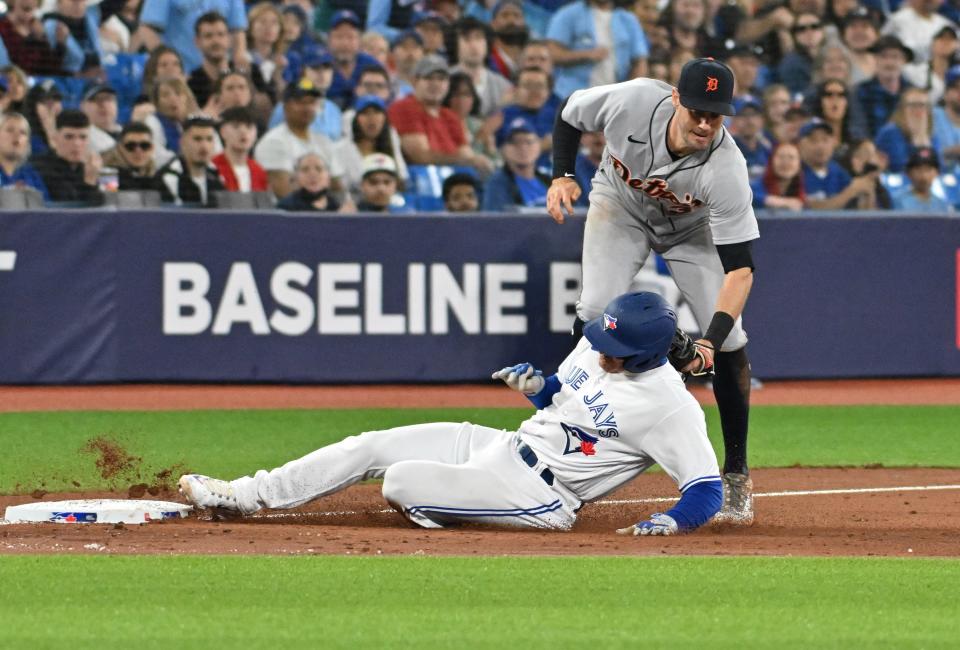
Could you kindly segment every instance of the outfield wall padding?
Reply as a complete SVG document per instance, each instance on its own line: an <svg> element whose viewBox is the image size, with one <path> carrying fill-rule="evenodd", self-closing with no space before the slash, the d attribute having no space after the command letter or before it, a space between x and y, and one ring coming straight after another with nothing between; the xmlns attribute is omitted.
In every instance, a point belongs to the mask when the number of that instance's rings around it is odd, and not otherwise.
<svg viewBox="0 0 960 650"><path fill-rule="evenodd" d="M289 216L278 213L45 211L0 213L0 382L10 384L156 381L199 382L428 382L485 380L493 369L528 359L552 371L572 344L567 334L578 285L582 218L558 226L545 216ZM765 379L960 375L960 217L809 215L761 218L761 238L755 245L756 276L745 319L754 374Z"/></svg>

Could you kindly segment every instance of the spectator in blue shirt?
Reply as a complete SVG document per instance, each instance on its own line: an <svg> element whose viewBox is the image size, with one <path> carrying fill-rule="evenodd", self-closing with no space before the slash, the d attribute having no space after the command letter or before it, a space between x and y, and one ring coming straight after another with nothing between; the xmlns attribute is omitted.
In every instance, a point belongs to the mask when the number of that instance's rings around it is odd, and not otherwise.
<svg viewBox="0 0 960 650"><path fill-rule="evenodd" d="M551 170L552 134L558 106L550 101L552 94L552 79L546 71L538 68L524 68L518 74L514 103L508 105L503 108L500 116L493 116L499 124L511 123L516 117L523 117L529 120L534 126L538 135L541 139L541 154L537 164L539 169Z"/></svg>
<svg viewBox="0 0 960 650"><path fill-rule="evenodd" d="M248 25L244 0L195 0L188 2L181 0L145 0L140 14L140 25L131 40L130 51L138 51L142 46L151 51L162 43L176 50L182 58L185 70L189 74L202 63L202 56L195 42L194 25L200 16L209 12L217 12L226 19L231 35L233 62L240 68L248 66L250 57L247 51L246 32Z"/></svg>
<svg viewBox="0 0 960 650"><path fill-rule="evenodd" d="M748 173L751 180L757 179L764 174L771 151L771 144L766 138L763 132L764 119L762 105L759 99L751 95L745 95L734 100L735 115L732 119L732 125L731 129L734 136L734 140L747 162Z"/></svg>
<svg viewBox="0 0 960 650"><path fill-rule="evenodd" d="M940 153L946 163L946 169L956 174L960 169L957 163L960 159L960 65L955 65L948 70L945 76L945 86L942 106L933 107L933 136L941 147Z"/></svg>
<svg viewBox="0 0 960 650"><path fill-rule="evenodd" d="M893 114L890 122L882 127L875 138L875 145L888 157L888 170L895 173L903 173L912 150L918 147L932 147L935 152L939 150L938 142L933 134L931 105L927 91L917 88L911 88L904 91L897 108Z"/></svg>
<svg viewBox="0 0 960 650"><path fill-rule="evenodd" d="M870 135L876 135L879 130L889 119L895 108L900 95L910 84L903 76L903 67L913 60L913 52L894 36L882 36L869 50L876 55L876 71L873 77L857 85L856 94L865 116Z"/></svg>
<svg viewBox="0 0 960 650"><path fill-rule="evenodd" d="M536 161L539 156L540 139L533 124L525 118L519 117L501 128L497 134L497 142L503 156L504 166L492 174L484 188L483 211L509 211L524 207L545 206L547 189L551 182L549 177L536 171Z"/></svg>
<svg viewBox="0 0 960 650"><path fill-rule="evenodd" d="M918 213L941 213L952 212L952 206L943 198L933 195L931 191L934 183L938 177L940 168L937 153L932 149L928 147L918 149L912 154L907 164L907 175L910 180L910 187L894 197L894 208L898 210L905 210Z"/></svg>
<svg viewBox="0 0 960 650"><path fill-rule="evenodd" d="M50 47L56 50L62 47L65 51L62 62L63 72L71 74L86 73L92 76L98 73L102 67L104 54L101 46L99 34L99 8L81 0L58 0L55 10L43 16L43 27ZM65 41L60 37L64 29L68 34Z"/></svg>
<svg viewBox="0 0 960 650"><path fill-rule="evenodd" d="M649 51L647 39L635 15L623 9L615 8L613 0L578 0L559 9L550 20L546 36L550 43L551 53L555 68L556 92L561 98L566 97L576 90L598 85L620 82L646 74L646 62Z"/></svg>
<svg viewBox="0 0 960 650"><path fill-rule="evenodd" d="M575 178L581 189L581 196L577 201L576 205L585 207L589 205L589 195L592 189L592 180L602 160L602 156L605 149L605 138L603 132L584 132L581 137L581 149L577 156L575 163Z"/></svg>
<svg viewBox="0 0 960 650"><path fill-rule="evenodd" d="M837 145L831 126L821 120L814 118L806 123L799 131L799 147L803 168L803 185L808 205L811 209L826 210L834 210L843 208L852 200L860 196L874 191L874 183L877 173L865 174L854 179L832 158Z"/></svg>
<svg viewBox="0 0 960 650"><path fill-rule="evenodd" d="M44 200L49 201L50 197L46 186L39 174L27 161L30 154L30 128L26 118L17 113L7 113L0 116L0 187L30 187L39 191L43 196Z"/></svg>
<svg viewBox="0 0 960 650"><path fill-rule="evenodd" d="M330 30L328 36L328 46L334 61L334 74L332 84L327 93L327 98L339 106L342 110L352 106L355 100L355 90L361 71L368 66L380 66L379 62L371 56L361 52L361 34L362 24L357 14L349 10L342 10L333 14L330 23Z"/></svg>

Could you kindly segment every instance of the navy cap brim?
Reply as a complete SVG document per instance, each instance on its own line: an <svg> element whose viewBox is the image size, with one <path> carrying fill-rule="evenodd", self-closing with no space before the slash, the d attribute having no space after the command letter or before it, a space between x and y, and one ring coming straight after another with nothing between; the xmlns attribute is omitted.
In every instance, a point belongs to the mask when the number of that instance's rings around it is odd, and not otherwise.
<svg viewBox="0 0 960 650"><path fill-rule="evenodd" d="M736 114L734 107L729 103L704 100L699 98L684 97L681 93L680 98L681 105L688 109L714 113L727 116L732 116Z"/></svg>
<svg viewBox="0 0 960 650"><path fill-rule="evenodd" d="M585 324L583 328L583 333L594 349L608 356L619 358L624 358L634 355L634 350L624 345L615 339L608 331L603 329L603 316L593 319Z"/></svg>

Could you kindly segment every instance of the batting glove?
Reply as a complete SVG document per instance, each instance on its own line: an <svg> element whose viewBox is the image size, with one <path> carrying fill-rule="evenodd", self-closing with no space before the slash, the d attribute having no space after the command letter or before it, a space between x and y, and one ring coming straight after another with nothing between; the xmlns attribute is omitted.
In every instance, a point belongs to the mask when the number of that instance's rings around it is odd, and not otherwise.
<svg viewBox="0 0 960 650"><path fill-rule="evenodd" d="M651 515L650 519L616 531L620 534L638 536L657 535L665 536L678 534L679 530L677 522L671 516L661 513L656 513Z"/></svg>
<svg viewBox="0 0 960 650"><path fill-rule="evenodd" d="M505 367L500 370L493 373L491 378L503 380L509 387L520 392L525 395L529 396L538 394L542 391L545 385L545 381L540 370L535 369L530 363L522 363L511 367Z"/></svg>

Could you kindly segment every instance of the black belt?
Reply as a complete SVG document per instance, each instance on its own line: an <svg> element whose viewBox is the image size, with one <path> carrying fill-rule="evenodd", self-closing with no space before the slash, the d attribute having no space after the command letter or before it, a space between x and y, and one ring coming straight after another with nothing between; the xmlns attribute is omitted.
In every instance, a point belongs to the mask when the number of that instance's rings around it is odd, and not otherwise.
<svg viewBox="0 0 960 650"><path fill-rule="evenodd" d="M521 443L518 448L518 452L525 463L532 468L537 465L539 461L538 457L529 445L525 443ZM549 468L545 468L540 472L540 476L546 484L552 487L554 483L554 476L552 472Z"/></svg>

